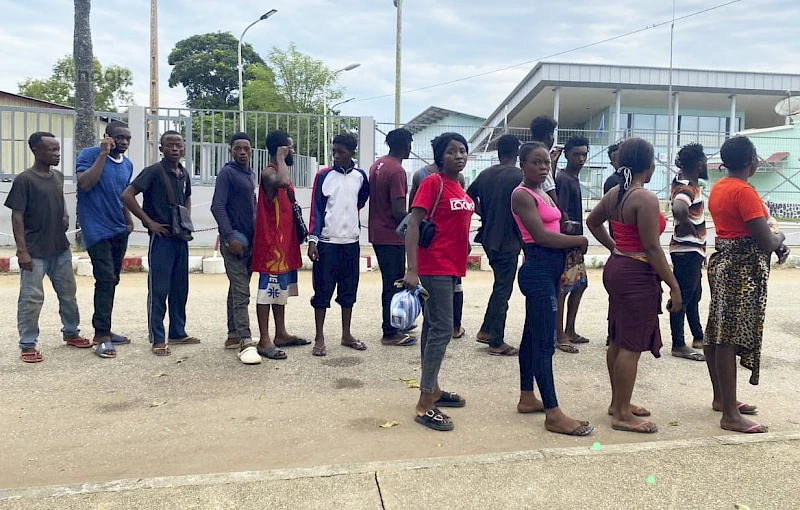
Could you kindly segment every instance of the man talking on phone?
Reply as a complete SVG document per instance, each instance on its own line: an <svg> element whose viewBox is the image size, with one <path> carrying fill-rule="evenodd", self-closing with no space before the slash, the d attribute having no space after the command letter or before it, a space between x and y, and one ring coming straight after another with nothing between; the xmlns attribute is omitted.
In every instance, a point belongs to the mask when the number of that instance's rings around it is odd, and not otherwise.
<svg viewBox="0 0 800 510"><path fill-rule="evenodd" d="M542 186L543 191L547 193L554 202L558 205L558 198L556 190L555 178L556 174L558 161L563 151L563 147L557 147L553 150L555 142L555 130L559 123L553 118L546 115L535 117L530 125L530 130L533 140L544 144L550 152L551 166L551 170Z"/></svg>
<svg viewBox="0 0 800 510"><path fill-rule="evenodd" d="M82 240L91 258L95 280L93 326L95 330L93 341L96 355L105 358L116 358L115 346L130 343L128 337L112 333L111 327L114 298L128 242L128 237L133 228L131 212L122 204L121 195L131 181L133 170L132 162L124 155L131 141L131 132L127 125L118 121L111 121L106 128L104 138L100 145L82 150L77 159L76 170L78 187L77 194L77 211L82 233Z"/></svg>

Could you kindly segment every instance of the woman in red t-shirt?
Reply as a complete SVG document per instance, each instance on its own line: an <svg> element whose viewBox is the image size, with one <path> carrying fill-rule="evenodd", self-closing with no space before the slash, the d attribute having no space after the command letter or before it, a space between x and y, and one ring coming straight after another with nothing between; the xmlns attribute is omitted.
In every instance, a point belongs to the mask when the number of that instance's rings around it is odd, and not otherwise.
<svg viewBox="0 0 800 510"><path fill-rule="evenodd" d="M416 421L435 430L448 431L454 428L452 420L440 411L438 407L463 407L467 402L455 393L441 391L438 382L438 374L453 331L453 297L460 278L466 276L470 223L474 208L474 203L457 180L467 161L468 145L464 137L456 133L445 133L433 140L434 160L442 171L426 178L420 186L414 200L406 236L407 268L404 280L407 287L414 290L421 282L429 295L424 307L424 319L421 337L421 370L420 395L416 410ZM427 217L433 221L436 232L429 247L419 247L420 223Z"/></svg>
<svg viewBox="0 0 800 510"><path fill-rule="evenodd" d="M761 433L769 431L767 427L744 418L741 414L757 414L756 407L736 401L736 355L741 356L741 365L751 370L750 384L756 385L759 381L760 358L767 297L767 284L770 268L770 256L774 251L782 263L788 255L788 249L783 244L784 234L772 232L768 224L768 213L758 193L747 182L759 165L755 147L747 137L738 136L728 139L722 146L720 154L729 176L717 182L710 193L708 205L716 230L715 253L711 255L708 265L708 276L711 292L711 301L704 345L704 351L713 389L712 409L723 413L720 423L722 429L746 433Z"/></svg>

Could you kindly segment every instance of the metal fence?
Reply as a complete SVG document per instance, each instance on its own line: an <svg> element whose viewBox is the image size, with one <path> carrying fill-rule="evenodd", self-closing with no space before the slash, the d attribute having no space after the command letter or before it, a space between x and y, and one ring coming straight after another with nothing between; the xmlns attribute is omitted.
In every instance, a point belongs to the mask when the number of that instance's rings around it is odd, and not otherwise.
<svg viewBox="0 0 800 510"><path fill-rule="evenodd" d="M240 115L238 111L222 110L197 110L182 108L162 108L156 113L148 113L146 118L150 127L146 152L147 161L154 161L158 156L158 136L168 130L173 130L182 134L186 142L185 165L200 184L209 185L214 183L219 169L229 160L228 145L230 137L240 131ZM291 169L293 181L297 187L311 186L314 174L325 161L325 151L330 149L324 138L325 119L322 115L260 112L244 112L244 130L252 140L255 151L253 168L263 168L268 162L265 144L266 135L271 131L279 129L287 131L293 139L296 165ZM349 133L358 136L359 117L328 116L328 137L332 138L337 133Z"/></svg>

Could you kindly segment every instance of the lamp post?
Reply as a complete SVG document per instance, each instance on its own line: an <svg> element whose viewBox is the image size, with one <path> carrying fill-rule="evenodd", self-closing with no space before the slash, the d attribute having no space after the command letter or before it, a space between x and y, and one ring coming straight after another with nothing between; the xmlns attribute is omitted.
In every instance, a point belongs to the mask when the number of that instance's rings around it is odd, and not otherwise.
<svg viewBox="0 0 800 510"><path fill-rule="evenodd" d="M346 72L357 68L362 64L358 63L353 63L343 68L328 74L325 79L323 90L323 115L324 157L324 163L327 168L329 166L328 133L328 118L327 95L328 82L333 77L342 72Z"/></svg>
<svg viewBox="0 0 800 510"><path fill-rule="evenodd" d="M244 29L238 43L238 70L239 92L239 106L240 132L245 130L244 110L243 105L243 73L242 50L242 41L247 31L253 26L261 21L265 20L278 12L276 9L272 9L261 16L260 18L253 22Z"/></svg>
<svg viewBox="0 0 800 510"><path fill-rule="evenodd" d="M395 100L395 128L400 128L401 104L401 64L402 42L402 6L403 0L393 0L397 11L396 30L396 67Z"/></svg>

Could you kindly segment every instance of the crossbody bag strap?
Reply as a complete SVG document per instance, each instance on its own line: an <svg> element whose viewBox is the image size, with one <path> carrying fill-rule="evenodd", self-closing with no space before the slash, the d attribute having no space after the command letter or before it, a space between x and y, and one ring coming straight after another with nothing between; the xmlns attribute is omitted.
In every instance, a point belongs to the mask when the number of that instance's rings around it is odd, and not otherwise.
<svg viewBox="0 0 800 510"><path fill-rule="evenodd" d="M174 190L169 180L169 176L167 174L167 170L162 163L160 166L162 170L161 174L161 178L165 188L168 200L172 206L176 205L176 202Z"/></svg>
<svg viewBox="0 0 800 510"><path fill-rule="evenodd" d="M439 203L442 195L443 193L444 182L443 178L440 174L439 176L440 184L440 189L436 200L430 214L428 218L432 220Z"/></svg>

